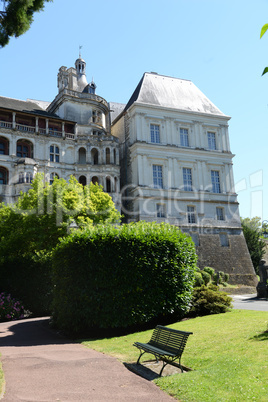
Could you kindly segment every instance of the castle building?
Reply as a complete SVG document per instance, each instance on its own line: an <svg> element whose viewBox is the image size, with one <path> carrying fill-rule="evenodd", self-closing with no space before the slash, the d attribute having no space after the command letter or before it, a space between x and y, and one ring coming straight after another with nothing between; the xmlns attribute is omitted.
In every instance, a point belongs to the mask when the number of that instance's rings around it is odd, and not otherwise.
<svg viewBox="0 0 268 402"><path fill-rule="evenodd" d="M232 165L233 154L230 149L228 129L229 117L222 113L191 81L150 73L145 73L127 104L110 103L96 94L95 82L87 83L86 64L79 54L74 68L60 67L58 75L58 94L51 103L31 100L23 101L0 97L0 195L3 202L14 202L21 191L27 191L36 172L44 173L45 180L51 183L55 176L68 180L71 175L75 176L82 185L98 182L111 195L116 206L124 215L126 222L143 220L172 223L191 236L195 244L200 268L210 266L230 274L230 282L256 286L257 281L241 228L237 196L235 192Z"/></svg>

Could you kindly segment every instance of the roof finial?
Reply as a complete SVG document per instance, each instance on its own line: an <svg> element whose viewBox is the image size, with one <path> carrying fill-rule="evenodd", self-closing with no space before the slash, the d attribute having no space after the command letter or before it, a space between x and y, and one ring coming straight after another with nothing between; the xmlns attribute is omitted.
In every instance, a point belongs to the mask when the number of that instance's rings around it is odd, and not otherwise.
<svg viewBox="0 0 268 402"><path fill-rule="evenodd" d="M79 57L81 60L81 52L82 46L80 44L79 49Z"/></svg>

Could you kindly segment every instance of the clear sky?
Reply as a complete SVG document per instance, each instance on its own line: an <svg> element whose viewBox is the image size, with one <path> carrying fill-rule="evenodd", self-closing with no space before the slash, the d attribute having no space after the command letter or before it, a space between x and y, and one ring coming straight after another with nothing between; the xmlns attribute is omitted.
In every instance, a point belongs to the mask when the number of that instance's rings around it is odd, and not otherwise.
<svg viewBox="0 0 268 402"><path fill-rule="evenodd" d="M97 87L96 93L109 101L124 103L128 101L144 72L157 72L161 74L191 80L222 112L231 117L229 129L231 149L234 154L234 175L240 208L240 216L245 217L260 216L262 220L268 220L268 91L268 75L261 77L264 67L268 66L268 32L259 40L261 27L268 22L268 0L243 1L239 0L103 0L99 1L85 0L54 0L54 3L47 3L44 11L35 15L33 24L27 33L16 39L11 39L9 45L0 50L0 95L23 100L27 98L52 101L57 93L57 73L61 66L72 67L79 54L79 46L82 46L82 57L87 63L87 77L89 82L93 77Z"/></svg>

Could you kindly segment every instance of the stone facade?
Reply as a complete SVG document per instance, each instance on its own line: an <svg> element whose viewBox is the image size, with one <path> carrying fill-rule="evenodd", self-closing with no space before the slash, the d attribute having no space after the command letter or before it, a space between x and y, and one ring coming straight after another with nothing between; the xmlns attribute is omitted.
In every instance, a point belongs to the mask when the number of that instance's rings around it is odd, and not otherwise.
<svg viewBox="0 0 268 402"><path fill-rule="evenodd" d="M225 115L190 81L163 76L153 73L145 73L122 113L113 120L112 133L120 140L122 210L128 222L142 220L172 223L190 235L195 243L200 267L211 266L218 271L224 271L230 274L230 282L256 286L257 281L241 228L237 196L235 192L232 165L233 154L230 149L228 129L229 117Z"/></svg>
<svg viewBox="0 0 268 402"><path fill-rule="evenodd" d="M110 124L109 106L105 99L95 94L96 85L92 82L88 84L86 78L86 64L80 56L75 63L76 68L61 67L58 76L58 94L51 104L32 100L24 101L0 97L0 191L3 202L14 202L20 193L29 189L31 180L37 172L43 172L46 182L52 182L55 176L68 180L71 175L75 176L81 184L85 184L98 182L112 197L118 210L121 211L119 147L119 139L111 135Z"/></svg>

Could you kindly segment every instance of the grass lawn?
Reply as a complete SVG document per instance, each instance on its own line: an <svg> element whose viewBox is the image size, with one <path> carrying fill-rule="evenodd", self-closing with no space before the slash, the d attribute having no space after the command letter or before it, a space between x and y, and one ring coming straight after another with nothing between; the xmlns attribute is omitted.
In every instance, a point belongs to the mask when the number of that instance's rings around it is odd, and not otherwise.
<svg viewBox="0 0 268 402"><path fill-rule="evenodd" d="M234 310L228 313L195 318L170 325L170 327L195 333L189 337L185 350L182 356L182 364L193 369L193 371L160 378L154 381L160 388L181 401L193 402L210 401L225 402L229 401L236 402L253 401L268 402L268 331L268 313L258 311ZM135 362L139 354L139 350L132 346L133 342L138 341L145 342L149 341L152 331L142 332L114 338L83 341L83 344L91 348L113 356L124 362ZM143 360L153 357L147 354Z"/></svg>

